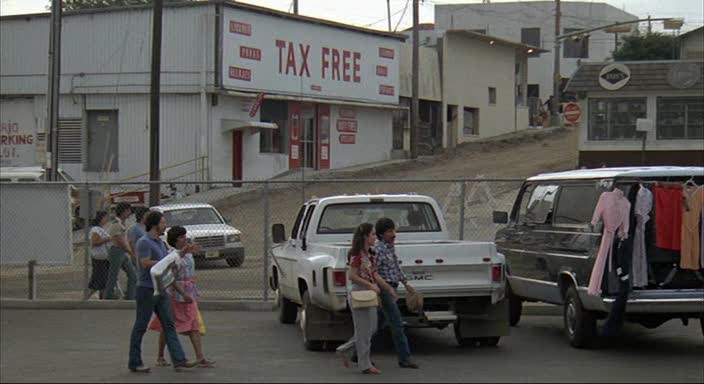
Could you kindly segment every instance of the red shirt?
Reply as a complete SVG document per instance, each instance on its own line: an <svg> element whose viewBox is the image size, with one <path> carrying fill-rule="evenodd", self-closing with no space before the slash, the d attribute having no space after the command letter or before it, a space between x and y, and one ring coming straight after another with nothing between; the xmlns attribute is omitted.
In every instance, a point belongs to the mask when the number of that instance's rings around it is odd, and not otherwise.
<svg viewBox="0 0 704 384"><path fill-rule="evenodd" d="M376 271L376 267L375 262L373 257L367 254L353 255L350 263L351 267L357 268L358 272L357 273L359 277L372 283L375 283L373 275Z"/></svg>
<svg viewBox="0 0 704 384"><path fill-rule="evenodd" d="M681 189L675 189L656 187L654 188L655 206L656 244L659 248L674 250L681 250L681 235L683 200L683 193Z"/></svg>

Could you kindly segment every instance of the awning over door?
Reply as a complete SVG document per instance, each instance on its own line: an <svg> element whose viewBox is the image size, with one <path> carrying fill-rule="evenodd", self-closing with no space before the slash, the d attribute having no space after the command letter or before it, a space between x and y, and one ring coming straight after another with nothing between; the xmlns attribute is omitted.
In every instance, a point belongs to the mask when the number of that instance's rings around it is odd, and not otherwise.
<svg viewBox="0 0 704 384"><path fill-rule="evenodd" d="M255 121L238 120L226 119L221 119L221 128L222 132L227 132L235 130L254 129L278 129L278 125L274 123Z"/></svg>

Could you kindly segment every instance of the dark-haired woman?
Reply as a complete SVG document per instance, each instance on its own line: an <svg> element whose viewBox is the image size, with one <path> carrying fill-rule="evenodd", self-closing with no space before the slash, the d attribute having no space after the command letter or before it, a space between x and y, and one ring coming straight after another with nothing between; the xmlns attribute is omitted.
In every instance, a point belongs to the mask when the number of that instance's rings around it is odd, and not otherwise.
<svg viewBox="0 0 704 384"><path fill-rule="evenodd" d="M92 265L92 275L89 283L90 297L97 291L99 292L99 298L103 299L105 289L108 276L108 272L110 264L108 258L108 254L111 243L111 239L105 228L109 221L109 214L105 211L98 211L93 221L89 235L90 253Z"/></svg>
<svg viewBox="0 0 704 384"><path fill-rule="evenodd" d="M377 274L373 255L368 251L374 248L376 240L373 224L365 223L357 227L353 236L352 247L348 254L349 262L349 278L352 284L352 291L361 291L372 290L378 295L381 289L387 290L391 294L395 296L395 291ZM342 357L345 367L349 367L350 355L355 347L358 360L358 365L364 374L380 374L381 372L372 364L370 355L371 345L371 340L377 328L377 307L353 308L351 294L348 299L352 313L354 325L354 335L349 341L337 348L337 353Z"/></svg>

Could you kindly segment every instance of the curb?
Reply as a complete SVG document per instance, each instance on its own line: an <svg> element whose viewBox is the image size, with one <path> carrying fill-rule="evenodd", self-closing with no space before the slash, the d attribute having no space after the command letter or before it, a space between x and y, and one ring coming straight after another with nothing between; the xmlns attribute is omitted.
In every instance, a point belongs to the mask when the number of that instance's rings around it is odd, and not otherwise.
<svg viewBox="0 0 704 384"><path fill-rule="evenodd" d="M131 310L135 310L135 302L119 300L103 301L91 300L87 301L65 300L38 300L16 299L0 299L0 309L38 309L61 310L123 310L127 309ZM275 306L275 302L251 301L225 301L210 300L198 302L199 308L203 310L216 311L238 311L269 312L274 310Z"/></svg>
<svg viewBox="0 0 704 384"><path fill-rule="evenodd" d="M131 301L116 300L112 301L99 301L93 300L87 301L65 300L50 300L4 299L0 299L0 309L36 309L59 310L116 310L135 309L135 303ZM199 309L213 311L239 311L262 312L270 312L276 310L276 305L274 302L252 301L205 300L198 302ZM524 303L522 313L525 316L562 316L562 307L553 305L537 303Z"/></svg>

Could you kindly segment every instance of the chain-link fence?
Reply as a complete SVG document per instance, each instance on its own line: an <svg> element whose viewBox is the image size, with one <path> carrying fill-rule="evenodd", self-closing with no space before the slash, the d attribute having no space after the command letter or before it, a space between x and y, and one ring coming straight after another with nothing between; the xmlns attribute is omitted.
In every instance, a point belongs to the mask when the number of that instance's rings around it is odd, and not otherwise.
<svg viewBox="0 0 704 384"><path fill-rule="evenodd" d="M493 224L491 211L510 211L522 181L514 179L420 180L358 179L321 180L308 181L257 181L159 184L162 206L180 204L181 210L167 214L168 225L183 224L202 224L190 228L190 237L204 246L203 257L196 258L196 279L201 300L268 300L273 296L267 285L268 260L265 256L270 246L270 229L272 224L281 223L290 231L302 201L315 197L362 194L411 194L426 195L435 199L442 210L452 239L492 241L499 225ZM88 239L95 210L113 208L118 201L132 202L136 206L148 201L149 184L76 183L0 183L0 235L0 298L31 298L65 300L96 300L99 296L88 289L93 267ZM202 203L212 204L226 222L202 226L221 221L199 210ZM116 293L126 293L128 284L126 274L120 270ZM128 228L134 221L134 215L127 220ZM234 229L240 232L238 240Z"/></svg>

